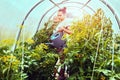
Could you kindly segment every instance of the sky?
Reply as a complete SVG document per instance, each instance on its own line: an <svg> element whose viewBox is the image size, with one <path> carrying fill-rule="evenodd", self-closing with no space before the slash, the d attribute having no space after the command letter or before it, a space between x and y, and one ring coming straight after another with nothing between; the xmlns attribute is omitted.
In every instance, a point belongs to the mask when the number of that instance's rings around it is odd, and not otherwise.
<svg viewBox="0 0 120 80"><path fill-rule="evenodd" d="M17 35L20 28L19 27L23 20L26 15L29 11L36 3L40 1L41 0L1 0L0 3L1 7L0 5L0 41L4 36L4 38L8 38L12 37L16 38ZM44 15L46 11L50 9L54 4L53 4L48 0L44 0L41 4L36 7L30 14L26 20L24 26L24 30L23 34L28 34L30 38L31 37L32 37L36 31L37 28L40 20L43 15ZM107 17L111 17L110 18L113 24L113 28L116 33L120 32L119 28L114 16L111 12L101 1L97 0L91 0L89 4L88 5L96 11L98 8L102 8L104 11ZM120 20L120 0L105 0L114 10L117 15L119 15L118 16ZM56 7L50 11L49 12L43 19L41 25L42 26L43 24L53 13L54 12L58 10L58 7ZM78 8L71 7L70 9L74 8L73 9L73 11L69 10L70 13L74 12L73 15L81 14L82 16L82 13L76 9L80 9ZM59 7L70 6L75 6L82 7L82 5L80 5L69 3L71 4L64 4ZM90 8L84 7L84 8L84 9L87 13L92 14L94 13L89 9ZM85 3L89 0L71 0L71 2L73 2L78 1L82 3ZM56 3L63 1L64 0L52 0Z"/></svg>

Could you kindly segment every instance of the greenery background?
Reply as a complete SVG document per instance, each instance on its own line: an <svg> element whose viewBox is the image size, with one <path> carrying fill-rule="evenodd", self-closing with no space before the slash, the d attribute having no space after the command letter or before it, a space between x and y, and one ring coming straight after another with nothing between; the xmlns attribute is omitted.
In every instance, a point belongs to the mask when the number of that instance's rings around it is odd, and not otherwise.
<svg viewBox="0 0 120 80"><path fill-rule="evenodd" d="M71 29L74 33L68 36L69 35L64 35L63 39L67 39L67 46L64 50L63 54L65 58L64 63L62 64L67 64L70 77L67 79L70 80L119 80L120 78L120 35L118 34L114 34L114 32L112 29L112 23L110 19L105 16L104 12L100 9L98 9L94 15L84 15L84 16L81 20L73 22L73 26L72 24ZM46 28L46 25L44 25L44 28L39 31L34 36L32 39L29 39L24 42L19 41L17 44L19 46L13 51L10 50L13 44L14 40L8 39L10 40L4 40L0 41L0 80L54 80L53 76L55 65L57 61L58 58L61 57L56 51L56 50L49 47L48 45L44 44L44 43L48 42L49 37L51 37L47 35L51 33L49 28ZM49 22L46 23L49 24Z"/></svg>

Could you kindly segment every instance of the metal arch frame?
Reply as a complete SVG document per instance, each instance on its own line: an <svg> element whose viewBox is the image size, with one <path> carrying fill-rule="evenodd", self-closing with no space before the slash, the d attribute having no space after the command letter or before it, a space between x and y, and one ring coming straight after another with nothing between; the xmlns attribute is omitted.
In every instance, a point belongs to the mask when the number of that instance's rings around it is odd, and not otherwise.
<svg viewBox="0 0 120 80"><path fill-rule="evenodd" d="M49 10L45 12L39 21L38 26L36 30L36 34L38 32L39 28L40 25L43 19L47 14L48 12L57 6L59 9L60 7L58 5L62 4L67 1L68 1L70 0L66 0L60 3L56 4L51 0L50 1L55 5L49 9Z"/></svg>
<svg viewBox="0 0 120 80"><path fill-rule="evenodd" d="M87 5L91 0L90 0L86 3L84 4L80 2L76 2L70 1L72 2L67 2L68 1L70 0L66 0L66 2L67 3L61 2L63 3L58 3L57 5L65 4L70 3L74 3L83 5L82 9L83 8L86 6L87 7L94 12L96 12L92 9L94 8L91 8L91 7ZM101 1L108 7L115 16L115 18L119 26L120 29L120 21L118 17L115 13L114 10L109 6L111 5L106 5L105 1L99 0ZM44 14L44 16L43 15L39 22L37 29L36 33L38 31L43 18L45 17L46 14L47 16L47 14L50 10L48 11ZM53 7L52 7L51 11L53 8L56 7L56 5ZM54 12L51 17L53 16L55 12Z"/></svg>
<svg viewBox="0 0 120 80"><path fill-rule="evenodd" d="M51 8L46 12L45 12L39 21L38 26L36 32L37 33L39 29L39 27L43 19L49 11L56 7L57 6L54 6Z"/></svg>
<svg viewBox="0 0 120 80"><path fill-rule="evenodd" d="M95 12L91 7L87 5L91 0L88 0L85 4L80 2L73 2L75 1L67 2L68 3L74 3L78 4L83 5L81 8L81 9L85 7L87 7L94 12Z"/></svg>
<svg viewBox="0 0 120 80"><path fill-rule="evenodd" d="M38 25L36 32L37 33L39 29L40 23L41 25L42 20L48 12L57 6L59 9L60 7L55 4L52 0L48 0L50 1L55 5L49 9L49 10L44 13L39 22ZM69 0L65 0L65 1L63 1L60 3L57 4L61 4L65 2L66 1L67 1Z"/></svg>
<svg viewBox="0 0 120 80"><path fill-rule="evenodd" d="M54 6L51 8L44 14L43 15L39 22L36 32L38 32L40 25L41 24L43 19L47 14L47 13L55 7L57 6ZM84 3L76 2L67 2L66 0L66 3L62 2L63 3L59 3L56 5L60 5L70 3L74 3L79 4L84 6ZM90 6L86 5L88 8L94 12L95 12ZM83 8L82 6L81 10ZM68 1L69 1L70 0L68 0Z"/></svg>
<svg viewBox="0 0 120 80"><path fill-rule="evenodd" d="M40 1L34 5L26 15L24 19L21 24L23 26L27 18L30 14L38 5L44 1L45 0L42 0ZM117 21L119 28L120 30L120 21L118 17L115 13L115 12L111 7L111 6L107 4L107 6L106 3L106 2L102 0L100 0L102 3L108 7L115 16L115 18ZM15 42L15 46L13 50L15 50L17 46L17 44L16 44L19 39L22 29L21 27L18 32L17 38ZM39 22L37 29L37 31L35 32L37 32L41 23L43 18L44 18L47 13L55 7L57 6L55 6L53 7L46 12L42 17ZM66 0L60 3L57 4L60 5L66 1L68 4L69 3L73 3L82 4L84 3L76 2L67 2L68 1L70 0ZM91 7L87 5L91 0L89 0L88 3L86 3L83 7L87 6L89 8L94 11ZM52 0L48 0L50 1Z"/></svg>
<svg viewBox="0 0 120 80"><path fill-rule="evenodd" d="M108 7L108 8L112 13L114 15L119 27L120 30L120 21L118 17L115 13L114 9L108 4L103 0L99 0L107 7ZM93 80L94 74L95 65L98 54L98 49L95 56L94 66L93 64L93 69L92 73L91 80ZM112 54L112 63L114 63L114 45L113 45ZM99 44L100 38L99 36L98 46L99 48ZM112 73L113 71L113 65L111 69L112 69ZM113 44L114 44L114 37L113 39ZM114 35L114 34L113 33L113 35Z"/></svg>
<svg viewBox="0 0 120 80"><path fill-rule="evenodd" d="M33 6L26 15L21 24L21 26L23 26L27 18L30 14L38 5L44 1L45 0L42 0L40 1ZM16 49L17 45L17 43L19 39L22 29L21 27L18 32L17 39L15 41L15 45L13 49L13 51ZM66 1L69 1L67 0L60 2L62 3ZM51 0L49 0L49 1L50 1Z"/></svg>
<svg viewBox="0 0 120 80"><path fill-rule="evenodd" d="M107 6L115 17L116 20L119 27L120 30L120 21L117 15L112 7L103 0L100 0L103 4Z"/></svg>
<svg viewBox="0 0 120 80"><path fill-rule="evenodd" d="M55 11L49 18L48 20L50 20L55 13L57 12ZM65 6L68 7L74 7L80 9L82 8L75 6ZM95 11L94 12L95 14Z"/></svg>
<svg viewBox="0 0 120 80"><path fill-rule="evenodd" d="M40 1L34 5L26 15L24 19L21 24L21 26L23 26L27 18L30 14L38 5L44 1L45 0L42 0ZM17 38L15 42L15 47L14 45L13 51L16 49L17 45L17 43L19 39L22 29L21 27L18 32Z"/></svg>
<svg viewBox="0 0 120 80"><path fill-rule="evenodd" d="M27 18L30 14L38 5L44 1L45 0L42 0L40 1L34 5L26 15L21 24L21 26L23 26ZM41 23L43 18L44 18L47 13L55 7L56 7L56 5L54 6L47 11L42 17L39 22L36 32L39 30L39 27ZM21 27L18 32L17 38L15 42L15 47L14 45L13 51L16 49L17 45L17 43L19 39L22 29ZM85 4L78 2L74 2L72 3L77 3L83 5L83 7L87 5L89 1L92 1L90 0ZM60 5L64 3L65 2L70 1L68 0L64 0L66 1L61 1L63 2L56 4L59 5ZM92 8L88 6L86 7L90 8L92 11ZM71 3L73 2L69 2L67 3ZM53 0L48 0L51 1Z"/></svg>

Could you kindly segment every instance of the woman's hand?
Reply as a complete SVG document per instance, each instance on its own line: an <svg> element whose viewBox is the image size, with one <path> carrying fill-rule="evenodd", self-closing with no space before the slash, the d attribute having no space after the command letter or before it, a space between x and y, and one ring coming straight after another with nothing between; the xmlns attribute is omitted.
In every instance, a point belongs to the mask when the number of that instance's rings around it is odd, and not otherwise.
<svg viewBox="0 0 120 80"><path fill-rule="evenodd" d="M57 32L62 32L63 31L68 34L72 34L73 33L70 29L65 27L61 27Z"/></svg>

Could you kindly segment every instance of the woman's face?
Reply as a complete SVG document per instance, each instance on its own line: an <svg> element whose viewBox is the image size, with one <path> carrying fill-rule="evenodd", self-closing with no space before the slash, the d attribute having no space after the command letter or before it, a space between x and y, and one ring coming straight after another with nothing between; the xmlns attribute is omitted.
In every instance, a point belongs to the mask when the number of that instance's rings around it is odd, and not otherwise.
<svg viewBox="0 0 120 80"><path fill-rule="evenodd" d="M57 23L63 21L65 18L65 14L64 14L60 11L58 11L57 16L54 17L53 20L56 24Z"/></svg>
<svg viewBox="0 0 120 80"><path fill-rule="evenodd" d="M58 16L55 16L53 19L53 20L55 23L60 22Z"/></svg>
<svg viewBox="0 0 120 80"><path fill-rule="evenodd" d="M59 21L63 21L65 17L65 14L64 14L60 11L59 10L57 15L59 20Z"/></svg>

